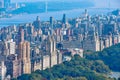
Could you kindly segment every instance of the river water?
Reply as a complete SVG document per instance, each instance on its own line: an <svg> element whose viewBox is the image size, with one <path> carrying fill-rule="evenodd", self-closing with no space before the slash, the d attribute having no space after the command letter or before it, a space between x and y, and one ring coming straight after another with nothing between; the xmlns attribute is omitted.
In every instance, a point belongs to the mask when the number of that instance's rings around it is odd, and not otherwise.
<svg viewBox="0 0 120 80"><path fill-rule="evenodd" d="M10 18L4 18L0 19L0 27L4 27L10 25L18 24L25 23L29 23L33 22L36 18L36 16L39 16L42 22L43 21L48 21L50 16L53 16L55 18L53 19L61 20L64 13L66 14L67 18L73 18L78 17L83 14L85 9L81 8L83 9L78 9L68 10L60 11L50 12L42 13L28 14L17 15ZM98 8L100 9L96 8L90 8L89 7L88 12L90 15L99 14L106 14L111 11L115 9L108 9Z"/></svg>

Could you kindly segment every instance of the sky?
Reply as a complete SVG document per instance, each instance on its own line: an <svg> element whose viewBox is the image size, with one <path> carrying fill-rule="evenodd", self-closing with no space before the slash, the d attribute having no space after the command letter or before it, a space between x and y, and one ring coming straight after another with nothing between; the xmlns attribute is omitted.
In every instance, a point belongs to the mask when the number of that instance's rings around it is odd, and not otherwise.
<svg viewBox="0 0 120 80"><path fill-rule="evenodd" d="M110 4L111 8L120 8L120 0L48 0L47 1L66 1L70 2L71 1L71 2L80 1L90 1L94 3L95 5L95 7L100 8L104 8L108 7L109 3L109 1L110 1ZM12 2L32 2L41 1L45 1L47 0L12 0Z"/></svg>

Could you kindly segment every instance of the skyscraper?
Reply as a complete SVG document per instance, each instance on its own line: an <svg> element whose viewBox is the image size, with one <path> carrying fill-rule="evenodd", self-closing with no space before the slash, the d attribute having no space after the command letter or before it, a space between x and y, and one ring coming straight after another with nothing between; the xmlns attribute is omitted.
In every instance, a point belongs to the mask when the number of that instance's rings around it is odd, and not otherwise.
<svg viewBox="0 0 120 80"><path fill-rule="evenodd" d="M50 20L50 24L52 28L53 26L53 17L51 15Z"/></svg>
<svg viewBox="0 0 120 80"><path fill-rule="evenodd" d="M9 8L11 1L12 0L4 0L4 8Z"/></svg>
<svg viewBox="0 0 120 80"><path fill-rule="evenodd" d="M50 23L52 26L53 22L53 17L51 15L50 19Z"/></svg>
<svg viewBox="0 0 120 80"><path fill-rule="evenodd" d="M31 73L31 67L30 54L30 43L25 41L21 42L20 42L18 49L19 51L18 55L18 59L21 60L22 66L21 64L22 69L21 70L22 74L29 73Z"/></svg>
<svg viewBox="0 0 120 80"><path fill-rule="evenodd" d="M24 29L21 28L23 27L20 27L18 33L18 42L17 43L23 42L24 40Z"/></svg>
<svg viewBox="0 0 120 80"><path fill-rule="evenodd" d="M8 49L8 55L13 54L15 54L15 51L16 47L15 49L16 44L17 43L13 42L12 38L11 40L5 42L6 46L6 49Z"/></svg>
<svg viewBox="0 0 120 80"><path fill-rule="evenodd" d="M6 67L3 60L2 62L1 60L0 65L0 80L4 80L6 75Z"/></svg>
<svg viewBox="0 0 120 80"><path fill-rule="evenodd" d="M35 29L39 29L41 26L40 20L39 16L37 16L36 21L33 22L33 24L35 28Z"/></svg>
<svg viewBox="0 0 120 80"><path fill-rule="evenodd" d="M28 24L30 25L27 27L27 34L32 35L34 31L34 26L32 24Z"/></svg>
<svg viewBox="0 0 120 80"><path fill-rule="evenodd" d="M53 17L50 17L50 25L51 29L51 33L52 35L54 31L53 28Z"/></svg>
<svg viewBox="0 0 120 80"><path fill-rule="evenodd" d="M87 8L86 10L85 8L85 13L84 14L87 19L88 13Z"/></svg>
<svg viewBox="0 0 120 80"><path fill-rule="evenodd" d="M17 59L17 54L11 54L13 55L9 55L7 58L6 62L4 63L6 63L7 71L7 75L9 75L13 78L16 78L21 75L21 61Z"/></svg>
<svg viewBox="0 0 120 80"><path fill-rule="evenodd" d="M66 18L66 14L63 14L63 16L62 23L65 24L66 24L67 20Z"/></svg>
<svg viewBox="0 0 120 80"><path fill-rule="evenodd" d="M47 69L45 68L49 68L57 64L61 63L62 59L61 58L61 54L59 53L57 53L56 44L56 42L53 35L51 36L50 34L45 41L44 45L42 46L45 46L45 49L43 53L46 53L46 55L42 55L42 70Z"/></svg>
<svg viewBox="0 0 120 80"><path fill-rule="evenodd" d="M48 39L48 44L50 45L47 46L49 50L48 50L50 54L49 53L50 57L50 67L52 67L52 66L57 64L57 57L56 46L56 42L54 38L54 36L49 36Z"/></svg>

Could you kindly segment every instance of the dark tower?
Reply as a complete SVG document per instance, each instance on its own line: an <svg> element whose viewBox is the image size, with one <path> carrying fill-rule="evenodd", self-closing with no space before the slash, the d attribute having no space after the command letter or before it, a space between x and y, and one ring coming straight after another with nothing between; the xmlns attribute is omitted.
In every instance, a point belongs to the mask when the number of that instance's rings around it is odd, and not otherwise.
<svg viewBox="0 0 120 80"><path fill-rule="evenodd" d="M39 16L37 16L36 21L33 22L33 24L35 28L35 29L39 29L41 26L40 20Z"/></svg>
<svg viewBox="0 0 120 80"><path fill-rule="evenodd" d="M18 43L25 41L24 40L24 29L21 28L23 27L20 27L18 33Z"/></svg>
<svg viewBox="0 0 120 80"><path fill-rule="evenodd" d="M50 20L50 25L53 25L53 17L51 15Z"/></svg>
<svg viewBox="0 0 120 80"><path fill-rule="evenodd" d="M87 14L88 13L86 8L85 10L85 14Z"/></svg>
<svg viewBox="0 0 120 80"><path fill-rule="evenodd" d="M51 32L51 36L53 33L53 17L50 17L50 24Z"/></svg>
<svg viewBox="0 0 120 80"><path fill-rule="evenodd" d="M63 14L63 16L62 23L65 24L66 24L67 20L66 18L66 14Z"/></svg>

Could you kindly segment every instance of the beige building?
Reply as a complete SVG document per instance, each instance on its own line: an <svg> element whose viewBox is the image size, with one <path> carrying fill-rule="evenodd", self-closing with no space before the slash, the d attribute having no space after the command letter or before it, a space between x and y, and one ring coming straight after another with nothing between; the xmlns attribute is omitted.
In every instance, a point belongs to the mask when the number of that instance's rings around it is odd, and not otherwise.
<svg viewBox="0 0 120 80"><path fill-rule="evenodd" d="M108 37L109 41L109 46L112 46L113 45L112 40L112 35L111 35Z"/></svg>
<svg viewBox="0 0 120 80"><path fill-rule="evenodd" d="M100 51L100 41L98 36L94 33L95 34L91 36L87 36L83 41L83 49L86 50L96 51Z"/></svg>
<svg viewBox="0 0 120 80"><path fill-rule="evenodd" d="M46 53L46 55L43 54L42 57L42 70L46 69L47 68L53 67L53 66L61 63L62 61L62 55L56 48L56 42L54 38L54 36L48 36L48 38L46 40L46 45L45 43L46 47L45 45Z"/></svg>
<svg viewBox="0 0 120 80"><path fill-rule="evenodd" d="M30 53L30 43L28 42L20 42L18 49L19 49L18 59L21 60L22 64L21 67L22 65L22 71L21 69L22 74L31 73L31 66Z"/></svg>
<svg viewBox="0 0 120 80"><path fill-rule="evenodd" d="M42 48L44 49L39 50L39 53L38 52L36 53L36 48L35 50L35 54L40 54L39 56L41 57L34 57L32 58L31 69L33 71L40 70L44 70L48 68L53 67L55 65L62 63L62 55L59 50L56 49L56 42L54 38L54 36L48 36L44 41L42 45Z"/></svg>
<svg viewBox="0 0 120 80"><path fill-rule="evenodd" d="M50 68L50 56L48 55L44 56L43 55L42 64L42 70L45 70L46 68Z"/></svg>
<svg viewBox="0 0 120 80"><path fill-rule="evenodd" d="M35 61L34 66L34 70L32 71L41 70L42 68L42 61L40 60L41 61L36 62L38 61Z"/></svg>
<svg viewBox="0 0 120 80"><path fill-rule="evenodd" d="M100 43L100 50L101 52L104 48L104 42L101 38Z"/></svg>

